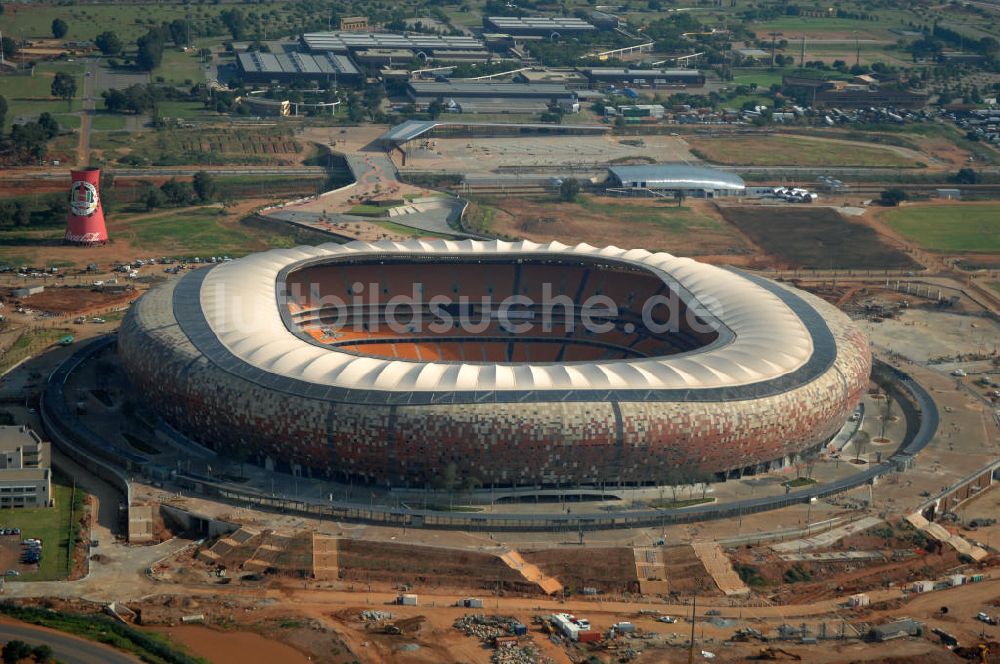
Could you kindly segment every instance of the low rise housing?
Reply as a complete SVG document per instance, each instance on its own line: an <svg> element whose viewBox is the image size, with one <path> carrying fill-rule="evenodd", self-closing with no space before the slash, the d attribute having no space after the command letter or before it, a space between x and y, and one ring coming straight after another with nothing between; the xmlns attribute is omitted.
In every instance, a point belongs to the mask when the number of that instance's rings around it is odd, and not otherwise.
<svg viewBox="0 0 1000 664"><path fill-rule="evenodd" d="M35 432L25 426L0 426L0 508L23 507L46 507L52 504L51 477L51 454L50 443L41 441Z"/></svg>

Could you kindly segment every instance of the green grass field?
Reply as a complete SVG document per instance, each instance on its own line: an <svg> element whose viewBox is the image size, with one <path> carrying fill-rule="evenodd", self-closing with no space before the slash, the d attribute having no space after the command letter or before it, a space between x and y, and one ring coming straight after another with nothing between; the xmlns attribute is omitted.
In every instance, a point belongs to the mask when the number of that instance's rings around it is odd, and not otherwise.
<svg viewBox="0 0 1000 664"><path fill-rule="evenodd" d="M14 119L21 115L34 117L44 112L63 114L80 108L80 96L83 90L82 66L75 63L44 63L37 66L32 76L17 76L7 75L0 77L0 92L8 101L8 110L3 131L9 131ZM58 70L75 76L78 91L70 109L65 101L51 97L52 80Z"/></svg>
<svg viewBox="0 0 1000 664"><path fill-rule="evenodd" d="M443 234L430 232L402 225L394 222L377 219L371 219L372 223L385 229L390 232L407 236L425 237L446 239L450 239L454 236Z"/></svg>
<svg viewBox="0 0 1000 664"><path fill-rule="evenodd" d="M141 4L119 4L67 6L32 4L8 5L4 14L0 18L0 29L6 35L20 39L51 38L51 24L54 18L61 18L67 22L69 29L66 39L89 40L105 30L114 30L125 42L132 42L147 31L150 26L189 16L194 23L204 22L222 12L226 6L145 3ZM251 11L263 13L276 12L276 16L268 16L269 35L276 30L294 27L311 18L298 3L267 2L244 8L244 13Z"/></svg>
<svg viewBox="0 0 1000 664"><path fill-rule="evenodd" d="M23 575L18 579L25 581L46 581L66 578L69 573L69 553L71 541L75 541L79 531L78 520L82 510L85 493L79 488L75 493L69 479L55 472L52 482L53 498L56 506L49 508L9 509L0 510L0 526L11 528L22 528L22 538L35 538L43 540L43 549L38 572Z"/></svg>
<svg viewBox="0 0 1000 664"><path fill-rule="evenodd" d="M872 21L837 18L820 18L787 16L752 25L752 29L758 34L763 35L769 32L786 32L790 34L838 32L849 32L858 31L861 38L871 38L875 36L888 38L888 28L898 27L894 21Z"/></svg>
<svg viewBox="0 0 1000 664"><path fill-rule="evenodd" d="M178 118L186 120L217 120L220 116L213 111L206 110L201 102L183 101L163 101L158 104L158 110L161 117L168 118Z"/></svg>
<svg viewBox="0 0 1000 664"><path fill-rule="evenodd" d="M162 254L184 256L241 255L270 247L291 246L291 239L276 235L268 235L257 232L250 234L229 215L220 214L221 207L197 207L172 210L146 215L132 215L118 218L111 229L117 236L127 240L137 249L158 255Z"/></svg>
<svg viewBox="0 0 1000 664"><path fill-rule="evenodd" d="M77 115L62 113L54 114L54 117L59 124L61 128L70 129L79 129L81 122L81 118Z"/></svg>
<svg viewBox="0 0 1000 664"><path fill-rule="evenodd" d="M840 166L913 168L917 166L912 160L883 147L852 143L816 140L798 136L773 135L747 138L705 139L695 138L689 139L693 152L707 161L719 164L753 166Z"/></svg>
<svg viewBox="0 0 1000 664"><path fill-rule="evenodd" d="M104 114L99 112L91 118L91 128L94 130L101 130L108 131L125 129L125 117L121 115L109 114ZM67 129L79 129L81 124L81 117L75 114L59 113L54 115L55 119L59 122L60 126Z"/></svg>
<svg viewBox="0 0 1000 664"><path fill-rule="evenodd" d="M195 83L204 82L205 78L196 49L191 49L187 53L175 48L167 48L164 52L161 66L153 72L154 78L164 77L165 82L189 87Z"/></svg>
<svg viewBox="0 0 1000 664"><path fill-rule="evenodd" d="M906 206L887 212L884 220L895 230L927 250L946 252L964 252L987 253L1000 251L1000 204L991 204L922 205Z"/></svg>
<svg viewBox="0 0 1000 664"><path fill-rule="evenodd" d="M125 129L126 121L125 116L116 114L97 112L91 119L91 127L95 130L113 131Z"/></svg>

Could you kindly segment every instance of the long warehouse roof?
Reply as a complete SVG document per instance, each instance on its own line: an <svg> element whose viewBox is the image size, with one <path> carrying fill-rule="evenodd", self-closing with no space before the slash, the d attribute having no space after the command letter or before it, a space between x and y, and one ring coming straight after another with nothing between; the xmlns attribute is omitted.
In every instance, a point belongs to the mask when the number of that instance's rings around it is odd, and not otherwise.
<svg viewBox="0 0 1000 664"><path fill-rule="evenodd" d="M653 165L613 166L608 170L623 184L631 182L644 182L646 187L656 185L666 188L708 188L730 190L742 190L746 187L743 179L736 174L705 167L693 166L686 164L651 164Z"/></svg>
<svg viewBox="0 0 1000 664"><path fill-rule="evenodd" d="M302 42L311 50L349 51L376 48L430 50L467 50L478 51L485 49L482 41L473 37L444 35L406 35L390 33L334 32L321 32L302 35Z"/></svg>
<svg viewBox="0 0 1000 664"><path fill-rule="evenodd" d="M277 54L254 52L238 53L239 65L246 72L268 74L347 74L354 75L359 74L359 70L347 56L331 53L325 53L314 55L297 53Z"/></svg>

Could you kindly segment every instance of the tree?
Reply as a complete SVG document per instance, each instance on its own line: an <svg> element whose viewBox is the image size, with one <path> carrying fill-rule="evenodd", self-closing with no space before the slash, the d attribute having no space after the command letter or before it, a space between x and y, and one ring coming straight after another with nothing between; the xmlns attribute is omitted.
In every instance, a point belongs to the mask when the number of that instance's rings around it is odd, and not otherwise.
<svg viewBox="0 0 1000 664"><path fill-rule="evenodd" d="M6 58L12 58L18 52L19 48L14 39L4 36L0 41L0 49L2 49L3 55Z"/></svg>
<svg viewBox="0 0 1000 664"><path fill-rule="evenodd" d="M568 202L574 201L580 192L581 188L580 182L574 178L567 178L560 183L559 195L561 200Z"/></svg>
<svg viewBox="0 0 1000 664"><path fill-rule="evenodd" d="M428 113L432 119L437 119L444 112L445 108L444 103L440 99L436 99L428 104L427 109Z"/></svg>
<svg viewBox="0 0 1000 664"><path fill-rule="evenodd" d="M72 99L75 95L77 91L76 80L73 76L64 72L57 72L51 84L51 95L66 100L71 109Z"/></svg>
<svg viewBox="0 0 1000 664"><path fill-rule="evenodd" d="M976 184L978 180L978 174L974 169L965 167L960 169L956 174L954 178L954 181L959 184ZM1 120L0 124L2 124Z"/></svg>
<svg viewBox="0 0 1000 664"><path fill-rule="evenodd" d="M5 121L8 110L8 106L6 98L0 94L0 134L2 134L2 129L5 125Z"/></svg>
<svg viewBox="0 0 1000 664"><path fill-rule="evenodd" d="M35 646L32 650L32 657L37 664L47 664L53 660L53 651L51 647L45 644Z"/></svg>
<svg viewBox="0 0 1000 664"><path fill-rule="evenodd" d="M55 18L51 24L51 31L53 36L57 39L62 39L68 33L68 25L62 18Z"/></svg>
<svg viewBox="0 0 1000 664"><path fill-rule="evenodd" d="M2 652L2 659L5 664L17 664L17 662L30 656L32 652L32 648L25 642L18 640L11 640L4 645Z"/></svg>
<svg viewBox="0 0 1000 664"><path fill-rule="evenodd" d="M870 434L864 431L859 431L854 435L853 443L856 453L855 462L859 461L870 440Z"/></svg>
<svg viewBox="0 0 1000 664"><path fill-rule="evenodd" d="M162 61L165 39L164 31L160 29L151 29L146 34L137 40L138 51L136 57L136 64L143 70L150 71L158 67Z"/></svg>
<svg viewBox="0 0 1000 664"><path fill-rule="evenodd" d="M888 206L897 206L902 202L908 200L909 197L906 191L898 188L894 188L882 191L880 199L882 204Z"/></svg>
<svg viewBox="0 0 1000 664"><path fill-rule="evenodd" d="M216 184L213 176L205 171L199 171L193 176L192 185L195 193L200 201L205 202L212 200L216 192Z"/></svg>
<svg viewBox="0 0 1000 664"><path fill-rule="evenodd" d="M142 200L146 210L151 211L163 205L164 199L163 195L160 190L151 186L145 190Z"/></svg>
<svg viewBox="0 0 1000 664"><path fill-rule="evenodd" d="M186 45L190 34L190 28L188 22L183 19L174 19L169 25L169 30L171 38L175 45L178 46Z"/></svg>
<svg viewBox="0 0 1000 664"><path fill-rule="evenodd" d="M58 123L51 114L47 112L43 112L37 121L38 126L43 130L46 140L52 139L58 135L60 128Z"/></svg>
<svg viewBox="0 0 1000 664"><path fill-rule="evenodd" d="M168 202L175 205L188 205L194 197L194 190L190 183L178 181L176 178L172 178L162 185L160 189Z"/></svg>
<svg viewBox="0 0 1000 664"><path fill-rule="evenodd" d="M674 192L674 197L677 202L677 207L681 207L686 197L686 193L682 190L678 190Z"/></svg>
<svg viewBox="0 0 1000 664"><path fill-rule="evenodd" d="M120 54L124 45L115 32L111 31L106 31L95 37L95 44L103 54L108 56Z"/></svg>

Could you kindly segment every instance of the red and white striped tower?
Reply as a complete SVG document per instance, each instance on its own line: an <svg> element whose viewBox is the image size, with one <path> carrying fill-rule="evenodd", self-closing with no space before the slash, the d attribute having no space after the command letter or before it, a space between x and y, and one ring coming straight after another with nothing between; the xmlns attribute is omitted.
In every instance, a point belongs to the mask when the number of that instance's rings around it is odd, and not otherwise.
<svg viewBox="0 0 1000 664"><path fill-rule="evenodd" d="M67 243L86 245L102 244L109 241L99 193L100 171L97 167L71 171L72 184L69 201L65 239Z"/></svg>

